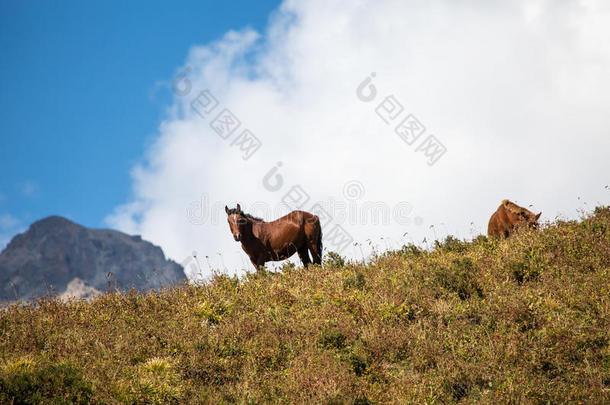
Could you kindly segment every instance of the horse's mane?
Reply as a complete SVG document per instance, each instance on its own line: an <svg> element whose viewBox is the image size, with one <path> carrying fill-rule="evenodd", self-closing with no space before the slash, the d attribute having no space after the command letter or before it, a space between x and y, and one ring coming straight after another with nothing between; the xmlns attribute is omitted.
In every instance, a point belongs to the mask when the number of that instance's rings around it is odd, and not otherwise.
<svg viewBox="0 0 610 405"><path fill-rule="evenodd" d="M245 213L242 211L238 211L237 208L231 208L233 209L229 209L227 213L229 215L236 214L241 215L247 218L248 219L255 221L263 221L263 219L258 217L256 217L250 214Z"/></svg>
<svg viewBox="0 0 610 405"><path fill-rule="evenodd" d="M519 214L522 212L529 216L530 215L534 215L533 213L525 208L521 207L505 198L502 202L502 205L509 211L515 214Z"/></svg>

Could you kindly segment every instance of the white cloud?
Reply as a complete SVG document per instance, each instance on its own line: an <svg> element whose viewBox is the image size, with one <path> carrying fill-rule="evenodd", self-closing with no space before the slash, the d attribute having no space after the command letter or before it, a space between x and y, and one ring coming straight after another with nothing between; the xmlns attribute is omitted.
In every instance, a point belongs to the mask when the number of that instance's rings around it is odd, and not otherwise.
<svg viewBox="0 0 610 405"><path fill-rule="evenodd" d="M19 224L19 220L9 214L1 214L0 217L0 230L7 230L11 229L15 227Z"/></svg>
<svg viewBox="0 0 610 405"><path fill-rule="evenodd" d="M552 219L557 215L574 216L583 203L607 203L610 166L608 159L610 118L606 111L610 98L610 4L601 1L559 2L544 1L472 2L334 1L285 1L263 35L248 29L229 32L215 43L192 47L183 69L189 82L178 80L178 89L191 89L188 95L177 96L154 144L147 150L145 161L133 170L133 198L106 219L111 226L142 236L162 246L169 256L180 261L194 250L208 256L212 267L235 269L249 266L245 255L231 237L221 207L239 202L245 207L263 203L273 210L291 185L300 184L314 201L344 201L343 185L354 180L364 185L365 195L355 202L382 201L394 209L402 200L412 204L411 225L392 222L384 227L347 219L342 224L358 241L370 240L380 248L452 233L464 238L486 230L487 220L504 197L543 212L543 218ZM388 95L394 95L408 113L414 114L426 127L426 134L413 146L406 145L375 113L375 107ZM242 160L240 151L211 130L209 123L223 107L229 108L239 120L263 142L262 148L248 161ZM431 168L417 146L426 135L433 134L447 147L447 153ZM191 109L190 102L203 90L208 88L221 104L205 120ZM277 193L264 189L261 178L280 160L284 186ZM373 83L379 93L374 101L367 104L356 97L356 87L372 72L376 73ZM192 218L202 198L215 208L216 218ZM360 249L351 246L345 253L360 258ZM269 220L280 213L257 211ZM423 225L415 225L415 218L423 218Z"/></svg>
<svg viewBox="0 0 610 405"><path fill-rule="evenodd" d="M21 191L24 196L29 197L33 196L38 190L39 189L38 184L30 180L26 180L28 181L24 181L21 185Z"/></svg>

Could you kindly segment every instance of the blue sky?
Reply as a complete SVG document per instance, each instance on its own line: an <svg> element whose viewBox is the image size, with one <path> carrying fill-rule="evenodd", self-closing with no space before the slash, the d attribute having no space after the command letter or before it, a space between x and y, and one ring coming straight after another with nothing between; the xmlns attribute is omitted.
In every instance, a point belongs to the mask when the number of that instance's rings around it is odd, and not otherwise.
<svg viewBox="0 0 610 405"><path fill-rule="evenodd" d="M9 231L51 214L63 215L85 225L95 227L103 226L103 218L129 197L131 181L129 173L155 135L164 111L171 99L167 84L185 59L191 46L215 40L229 30L249 26L260 32L264 31L269 15L279 4L277 0L168 2L150 1L59 1L0 1L0 89L0 217L0 226Z"/></svg>

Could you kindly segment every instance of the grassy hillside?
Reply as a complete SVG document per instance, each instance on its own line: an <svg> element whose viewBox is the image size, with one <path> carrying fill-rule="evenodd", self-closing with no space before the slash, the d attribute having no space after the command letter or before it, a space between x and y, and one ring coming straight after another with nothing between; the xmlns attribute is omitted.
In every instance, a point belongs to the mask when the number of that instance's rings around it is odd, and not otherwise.
<svg viewBox="0 0 610 405"><path fill-rule="evenodd" d="M307 269L285 266L282 273L257 272L240 279L218 276L208 285L177 287L152 295L106 294L91 302L62 303L48 298L33 306L12 307L0 313L0 403L17 400L111 403L259 403L264 402L299 403L509 403L610 402L610 210L607 206L581 221L558 222L537 233L524 232L504 242L482 237L468 243L449 238L429 252L411 246L381 255L372 264L344 263L337 255L329 255L324 266Z"/></svg>

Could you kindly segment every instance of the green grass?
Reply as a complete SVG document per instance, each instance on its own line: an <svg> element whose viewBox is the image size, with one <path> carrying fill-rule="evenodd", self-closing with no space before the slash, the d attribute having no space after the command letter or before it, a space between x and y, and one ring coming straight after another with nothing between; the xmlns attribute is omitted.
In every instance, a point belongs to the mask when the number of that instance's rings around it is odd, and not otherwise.
<svg viewBox="0 0 610 405"><path fill-rule="evenodd" d="M266 403L370 404L375 403L610 403L610 209L606 206L580 221L557 222L538 232L523 232L505 241L480 237L469 243L449 237L429 252L410 245L381 255L369 264L347 262L337 255L329 255L323 267L302 268L286 265L281 273L259 271L239 279L218 275L207 285L176 287L149 295L108 293L90 302L41 300L34 305L14 305L0 313L0 403Z"/></svg>

